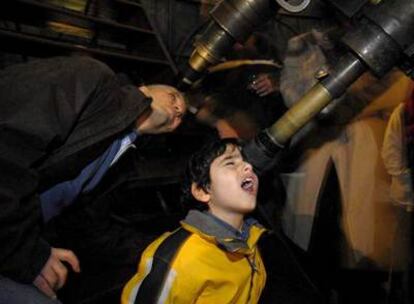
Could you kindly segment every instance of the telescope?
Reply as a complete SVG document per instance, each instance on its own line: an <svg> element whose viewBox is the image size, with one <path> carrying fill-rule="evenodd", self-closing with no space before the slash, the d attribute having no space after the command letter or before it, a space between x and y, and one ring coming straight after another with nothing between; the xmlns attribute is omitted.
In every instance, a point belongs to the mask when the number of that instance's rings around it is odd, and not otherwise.
<svg viewBox="0 0 414 304"><path fill-rule="evenodd" d="M278 120L268 128L263 130L243 148L246 157L258 173L265 171L272 162L278 153L301 128L319 113L333 100L339 97L365 72L369 71L378 78L382 77L394 67L398 67L413 78L414 41L414 1L410 0L325 0L324 2L337 10L345 16L353 20L355 25L343 36L342 41L346 49L346 53L325 77L314 86L291 108ZM208 67L217 63L230 49L235 42L244 42L256 27L266 22L281 8L293 14L304 10L312 0L298 0L294 1L282 0L229 0L222 2L211 11L211 21L202 35L195 43L195 47L179 85L182 89L189 88L201 77Z"/></svg>

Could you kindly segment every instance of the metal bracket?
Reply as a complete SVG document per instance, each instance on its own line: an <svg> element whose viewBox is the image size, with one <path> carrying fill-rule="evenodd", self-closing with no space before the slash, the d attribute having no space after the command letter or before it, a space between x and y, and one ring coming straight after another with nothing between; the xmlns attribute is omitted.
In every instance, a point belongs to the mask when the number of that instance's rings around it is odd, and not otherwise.
<svg viewBox="0 0 414 304"><path fill-rule="evenodd" d="M308 6L311 1L312 0L276 0L277 3L284 9L289 12L296 13L303 11Z"/></svg>

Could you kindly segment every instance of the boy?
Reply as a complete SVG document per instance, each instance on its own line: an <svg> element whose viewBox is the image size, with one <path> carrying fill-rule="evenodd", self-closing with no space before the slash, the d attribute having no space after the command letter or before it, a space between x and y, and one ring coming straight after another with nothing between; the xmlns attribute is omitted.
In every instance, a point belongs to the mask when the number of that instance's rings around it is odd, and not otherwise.
<svg viewBox="0 0 414 304"><path fill-rule="evenodd" d="M266 281L266 272L256 244L265 229L252 219L244 220L244 216L255 208L258 188L258 179L249 163L244 162L241 153L241 147L236 139L225 139L207 144L190 159L186 174L186 181L184 185L184 199L195 200L199 208L207 211L192 210L181 223L182 227L171 233L166 233L152 243L143 253L137 273L125 286L122 296L122 303L257 303Z"/></svg>

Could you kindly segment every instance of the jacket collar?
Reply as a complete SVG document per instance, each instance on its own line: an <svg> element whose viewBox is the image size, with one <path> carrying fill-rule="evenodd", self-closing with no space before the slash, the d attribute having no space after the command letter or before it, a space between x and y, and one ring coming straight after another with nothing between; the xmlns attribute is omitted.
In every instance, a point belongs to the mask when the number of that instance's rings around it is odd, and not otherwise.
<svg viewBox="0 0 414 304"><path fill-rule="evenodd" d="M256 246L257 241L265 230L255 219L251 218L245 220L241 231L239 231L227 223L207 212L201 212L197 210L191 210L181 224L185 229L197 234L209 241L215 242L222 249L229 252L236 252L248 255L251 254Z"/></svg>

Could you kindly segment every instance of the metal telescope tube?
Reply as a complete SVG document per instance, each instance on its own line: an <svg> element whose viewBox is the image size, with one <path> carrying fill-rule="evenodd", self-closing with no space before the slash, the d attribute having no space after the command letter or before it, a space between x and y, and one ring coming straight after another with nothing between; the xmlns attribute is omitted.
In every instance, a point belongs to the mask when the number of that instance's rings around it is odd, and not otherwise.
<svg viewBox="0 0 414 304"><path fill-rule="evenodd" d="M360 77L368 69L378 77L382 77L392 68L399 65L412 56L414 43L414 0L384 0L377 5L372 5L368 7L358 26L344 37L344 42L350 50L338 63L333 71L327 77L317 84L277 121L269 128L264 130L250 142L247 145L243 151L248 160L259 173L265 171L272 163L277 154L298 131L334 99L342 95L350 85Z"/></svg>
<svg viewBox="0 0 414 304"><path fill-rule="evenodd" d="M243 150L244 155L253 166L257 172L262 173L271 164L276 155L297 132L334 99L342 95L347 88L367 70L367 67L356 57L352 53L348 53L341 59L336 68L327 78L313 87L278 120L273 125L259 133L253 140L249 142ZM328 90L327 87L335 87L334 92Z"/></svg>
<svg viewBox="0 0 414 304"><path fill-rule="evenodd" d="M254 28L261 24L263 24L275 14L278 6L275 0L224 0L209 13L212 19L204 32L198 40L194 43L195 48L192 53L185 71L177 86L182 90L190 88L195 81L199 79L201 75L208 67L217 63L230 49L234 45L236 41L242 42L246 40L252 32Z"/></svg>

